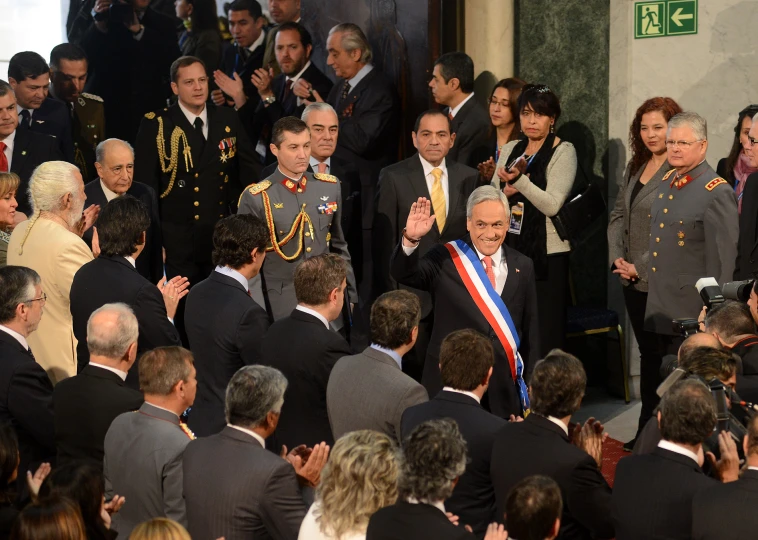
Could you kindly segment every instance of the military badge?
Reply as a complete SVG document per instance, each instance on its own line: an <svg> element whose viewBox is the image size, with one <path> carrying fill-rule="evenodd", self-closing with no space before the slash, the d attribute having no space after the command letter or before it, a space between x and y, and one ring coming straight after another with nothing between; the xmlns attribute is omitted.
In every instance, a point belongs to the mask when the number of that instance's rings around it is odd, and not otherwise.
<svg viewBox="0 0 758 540"><path fill-rule="evenodd" d="M333 201L334 202L330 202L318 205L317 209L320 214L332 215L336 212L338 207L337 203Z"/></svg>
<svg viewBox="0 0 758 540"><path fill-rule="evenodd" d="M677 237L681 240L685 238L685 234L684 231L680 231L677 233Z"/></svg>
<svg viewBox="0 0 758 540"><path fill-rule="evenodd" d="M283 209L283 203L274 203L274 208L277 209Z"/></svg>
<svg viewBox="0 0 758 540"><path fill-rule="evenodd" d="M711 191L721 184L725 184L728 182L722 178L719 177L712 180L706 184L705 188L707 191Z"/></svg>
<svg viewBox="0 0 758 540"><path fill-rule="evenodd" d="M229 132L231 131L229 126L226 126L225 128L225 132L227 133L231 133Z"/></svg>
<svg viewBox="0 0 758 540"><path fill-rule="evenodd" d="M225 163L229 159L233 158L236 153L236 136L231 138L226 138L221 140L218 145L221 152L220 157L221 162Z"/></svg>

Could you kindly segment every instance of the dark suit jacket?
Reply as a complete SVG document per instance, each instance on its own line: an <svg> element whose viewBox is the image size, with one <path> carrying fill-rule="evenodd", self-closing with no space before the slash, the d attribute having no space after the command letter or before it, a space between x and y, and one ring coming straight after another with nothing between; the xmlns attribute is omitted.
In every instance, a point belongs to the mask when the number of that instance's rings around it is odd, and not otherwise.
<svg viewBox="0 0 758 540"><path fill-rule="evenodd" d="M10 167L10 172L14 172L19 176L20 180L16 198L18 203L17 211L25 213L27 216L31 216L31 204L28 194L28 184L34 170L39 165L48 161L54 161L63 159L58 143L53 137L26 129L19 130L15 132L13 152Z"/></svg>
<svg viewBox="0 0 758 540"><path fill-rule="evenodd" d="M758 173L753 173L747 179L742 196L742 208L739 218L739 231L737 253L734 274L734 280L756 279L758 270Z"/></svg>
<svg viewBox="0 0 758 540"><path fill-rule="evenodd" d="M137 271L144 277L156 285L163 276L162 238L160 218L158 210L158 200L155 192L150 186L137 182L132 182L131 186L126 193L140 200L146 205L150 215L150 226L146 232L146 244L141 254L136 260ZM92 205L100 205L101 209L108 203L99 178L85 184L85 193L87 197L85 204L85 209ZM84 233L83 238L91 248L93 229L91 228Z"/></svg>
<svg viewBox="0 0 758 540"><path fill-rule="evenodd" d="M696 493L693 500L692 513L693 513L692 536L693 540L719 540L727 536L734 538L749 538L758 531L758 513L754 512L758 504L758 471L749 469L743 472L739 481L725 484L717 484Z"/></svg>
<svg viewBox="0 0 758 540"><path fill-rule="evenodd" d="M425 538L439 540L466 540L476 538L461 526L453 525L441 510L431 505L422 503L416 504L400 501L393 505L378 510L370 519L366 536L366 540L397 540L420 539Z"/></svg>
<svg viewBox="0 0 758 540"><path fill-rule="evenodd" d="M296 539L307 510L302 498L295 473L291 464L264 448L250 435L231 427L225 427L221 433L192 441L185 450L183 455L184 493L189 524L188 530L193 538L216 538L223 537L227 540L262 539Z"/></svg>
<svg viewBox="0 0 758 540"><path fill-rule="evenodd" d="M196 397L188 423L197 436L211 435L219 432L225 424L224 409L226 387L234 374L242 366L261 363L261 341L269 326L269 321L265 310L249 297L242 284L232 278L213 271L208 278L194 286L187 298L185 314L185 325L197 372L198 385Z"/></svg>
<svg viewBox="0 0 758 540"><path fill-rule="evenodd" d="M698 492L716 485L716 481L704 475L702 470L695 461L688 457L668 450L658 448L651 454L637 455L622 459L617 466L612 499L612 510L617 540L635 540L646 538L691 539L693 520L693 499Z"/></svg>
<svg viewBox="0 0 758 540"><path fill-rule="evenodd" d="M335 155L345 161L354 164L358 172L361 185L362 227L369 230L372 226L374 192L380 170L384 167L397 160L399 135L398 120L400 116L400 104L394 84L375 66L349 93L345 100L341 99L344 81L340 78L333 87L326 101L334 107L338 115L340 132Z"/></svg>
<svg viewBox="0 0 758 540"><path fill-rule="evenodd" d="M31 125L23 126L23 119L19 115L19 130L29 129L35 132L51 136L55 138L59 149L65 160L74 164L74 152L73 135L71 115L70 110L66 104L52 97L48 97L42 103L39 109L34 111L31 118Z"/></svg>
<svg viewBox="0 0 758 540"><path fill-rule="evenodd" d="M243 61L238 51L239 47L235 44L226 48L222 53L219 70L232 78L235 71L243 82L244 92L248 100L245 106L252 106L253 112L261 100L256 87L252 84L251 77L255 70L261 68L265 51L265 45L266 41L264 37L264 41Z"/></svg>
<svg viewBox="0 0 758 540"><path fill-rule="evenodd" d="M492 328L468 292L457 271L446 247L439 244L435 245L421 258L417 249L408 257L403 251L399 242L391 259L390 275L399 283L431 292L434 302L434 326L427 352L422 381L430 395L435 395L442 387L439 371L439 351L443 339L453 331L466 328L474 329L489 337L495 350L495 363L488 394L490 410L496 415L507 418L511 414L521 414L521 408L505 351ZM510 313L516 330L520 338L520 352L525 365L524 380L528 382L528 377L539 356L539 332L537 316L536 287L532 260L513 249L503 244L503 253L508 266L508 275L501 296ZM467 235L463 240L473 246Z"/></svg>
<svg viewBox="0 0 758 540"><path fill-rule="evenodd" d="M328 380L334 365L341 358L351 354L350 347L343 337L328 328L314 316L296 309L289 316L274 322L263 339L260 363L274 367L282 372L289 381L275 437L276 445L285 445L290 449L303 443L310 447L323 441L333 446L334 441L327 411L326 397Z"/></svg>
<svg viewBox="0 0 758 540"><path fill-rule="evenodd" d="M446 509L459 517L461 525L469 524L478 537L483 537L489 524L497 520L494 489L490 475L492 452L495 436L507 422L483 409L479 403L470 396L454 392L442 391L431 401L410 407L402 416L402 428L403 438L407 437L415 427L427 420L449 418L455 420L467 445L469 459L465 472L460 478L450 498L444 502Z"/></svg>
<svg viewBox="0 0 758 540"><path fill-rule="evenodd" d="M94 365L88 365L76 376L65 379L56 386L53 393L53 406L58 467L72 462L87 461L101 470L103 466L105 436L112 422L118 415L130 411L138 410L144 401L140 392L126 386L125 382L115 373Z"/></svg>
<svg viewBox="0 0 758 540"><path fill-rule="evenodd" d="M420 156L416 154L408 159L387 167L381 171L377 190L373 237L374 259L378 264L374 265L375 275L374 295L378 296L387 291L397 289L398 285L389 275L389 260L399 240L409 214L411 206L420 196L431 200L431 195L428 189ZM469 195L476 188L478 171L450 160L446 160L449 190L449 206L444 230L440 232L435 221L430 232L422 238L418 248L420 257L424 255L437 243L444 243L466 236L466 203ZM422 319L432 311L432 298L428 292L410 288L422 300Z"/></svg>
<svg viewBox="0 0 758 540"><path fill-rule="evenodd" d="M491 474L497 501L497 515L503 517L508 494L515 485L526 477L539 474L553 478L560 487L563 500L563 512L561 518L560 539L613 538L614 532L610 514L611 502L611 491L593 458L585 452L570 443L567 435L561 428L546 418L533 413L523 422L507 424L498 434L493 448Z"/></svg>
<svg viewBox="0 0 758 540"><path fill-rule="evenodd" d="M180 346L179 334L168 318L163 297L157 286L141 276L125 257L102 255L81 267L74 276L70 293L70 308L73 320L74 334L78 341L77 350L78 372L82 371L89 361L89 352L86 342L87 322L91 314L97 309L108 303L121 302L125 303L133 309L139 324L138 359L130 370L126 382L128 386L134 389L139 389L138 367L140 354L160 346Z"/></svg>
<svg viewBox="0 0 758 540"><path fill-rule="evenodd" d="M489 130L491 125L488 113L476 100L474 95L457 113L451 123L451 130L456 136L453 147L447 155L450 159L472 167L476 167L473 157L475 151L481 146L486 143ZM450 108L443 111L446 115Z"/></svg>
<svg viewBox="0 0 758 540"><path fill-rule="evenodd" d="M19 448L19 491L25 483L22 479L28 470L34 471L43 462L52 462L55 455L54 424L51 404L53 391L52 383L44 370L13 336L0 329L0 421L11 425L16 432Z"/></svg>

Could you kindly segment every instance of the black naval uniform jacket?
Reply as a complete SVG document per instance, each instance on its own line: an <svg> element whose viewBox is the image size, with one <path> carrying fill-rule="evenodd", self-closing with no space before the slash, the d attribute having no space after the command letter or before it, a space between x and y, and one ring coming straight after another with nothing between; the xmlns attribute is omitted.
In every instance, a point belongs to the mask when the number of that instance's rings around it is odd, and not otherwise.
<svg viewBox="0 0 758 540"><path fill-rule="evenodd" d="M243 186L255 180L253 169L255 159L254 148L233 109L221 107L208 107L208 140L203 142L179 106L175 104L164 110L147 114L142 121L136 143L134 180L151 186L158 195L164 247L166 251L166 271L169 278L179 275L185 276L196 283L208 276L204 269L211 265L212 239L213 230L217 221L233 212ZM177 128L183 132L174 148L171 143L172 135ZM175 176L172 181L172 172L164 172L174 154ZM162 149L156 140L162 125L163 132ZM189 155L185 157L187 145L190 149Z"/></svg>

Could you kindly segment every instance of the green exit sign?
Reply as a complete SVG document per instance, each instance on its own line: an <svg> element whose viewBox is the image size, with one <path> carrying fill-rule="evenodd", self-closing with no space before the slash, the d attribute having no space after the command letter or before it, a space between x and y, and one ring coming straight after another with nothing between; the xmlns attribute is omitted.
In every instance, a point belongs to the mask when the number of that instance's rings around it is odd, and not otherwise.
<svg viewBox="0 0 758 540"><path fill-rule="evenodd" d="M698 0L666 0L664 1L648 1L635 3L635 38L649 38L693 34L697 34Z"/></svg>

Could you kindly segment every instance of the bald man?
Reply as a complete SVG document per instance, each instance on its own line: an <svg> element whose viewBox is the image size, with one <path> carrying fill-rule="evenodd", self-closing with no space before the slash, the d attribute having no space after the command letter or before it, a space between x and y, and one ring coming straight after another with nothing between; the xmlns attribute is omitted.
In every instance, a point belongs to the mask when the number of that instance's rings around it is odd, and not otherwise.
<svg viewBox="0 0 758 540"><path fill-rule="evenodd" d="M161 280L163 273L162 236L157 197L153 188L142 183L133 181L134 151L130 144L119 139L108 139L99 143L96 149L96 161L95 166L98 178L86 184L85 191L87 196L86 207L95 204L103 208L110 201L126 193L140 200L147 206L151 222L146 234L146 244L142 254L136 262L137 271L144 277L155 284ZM89 229L82 238L91 246L93 232Z"/></svg>

